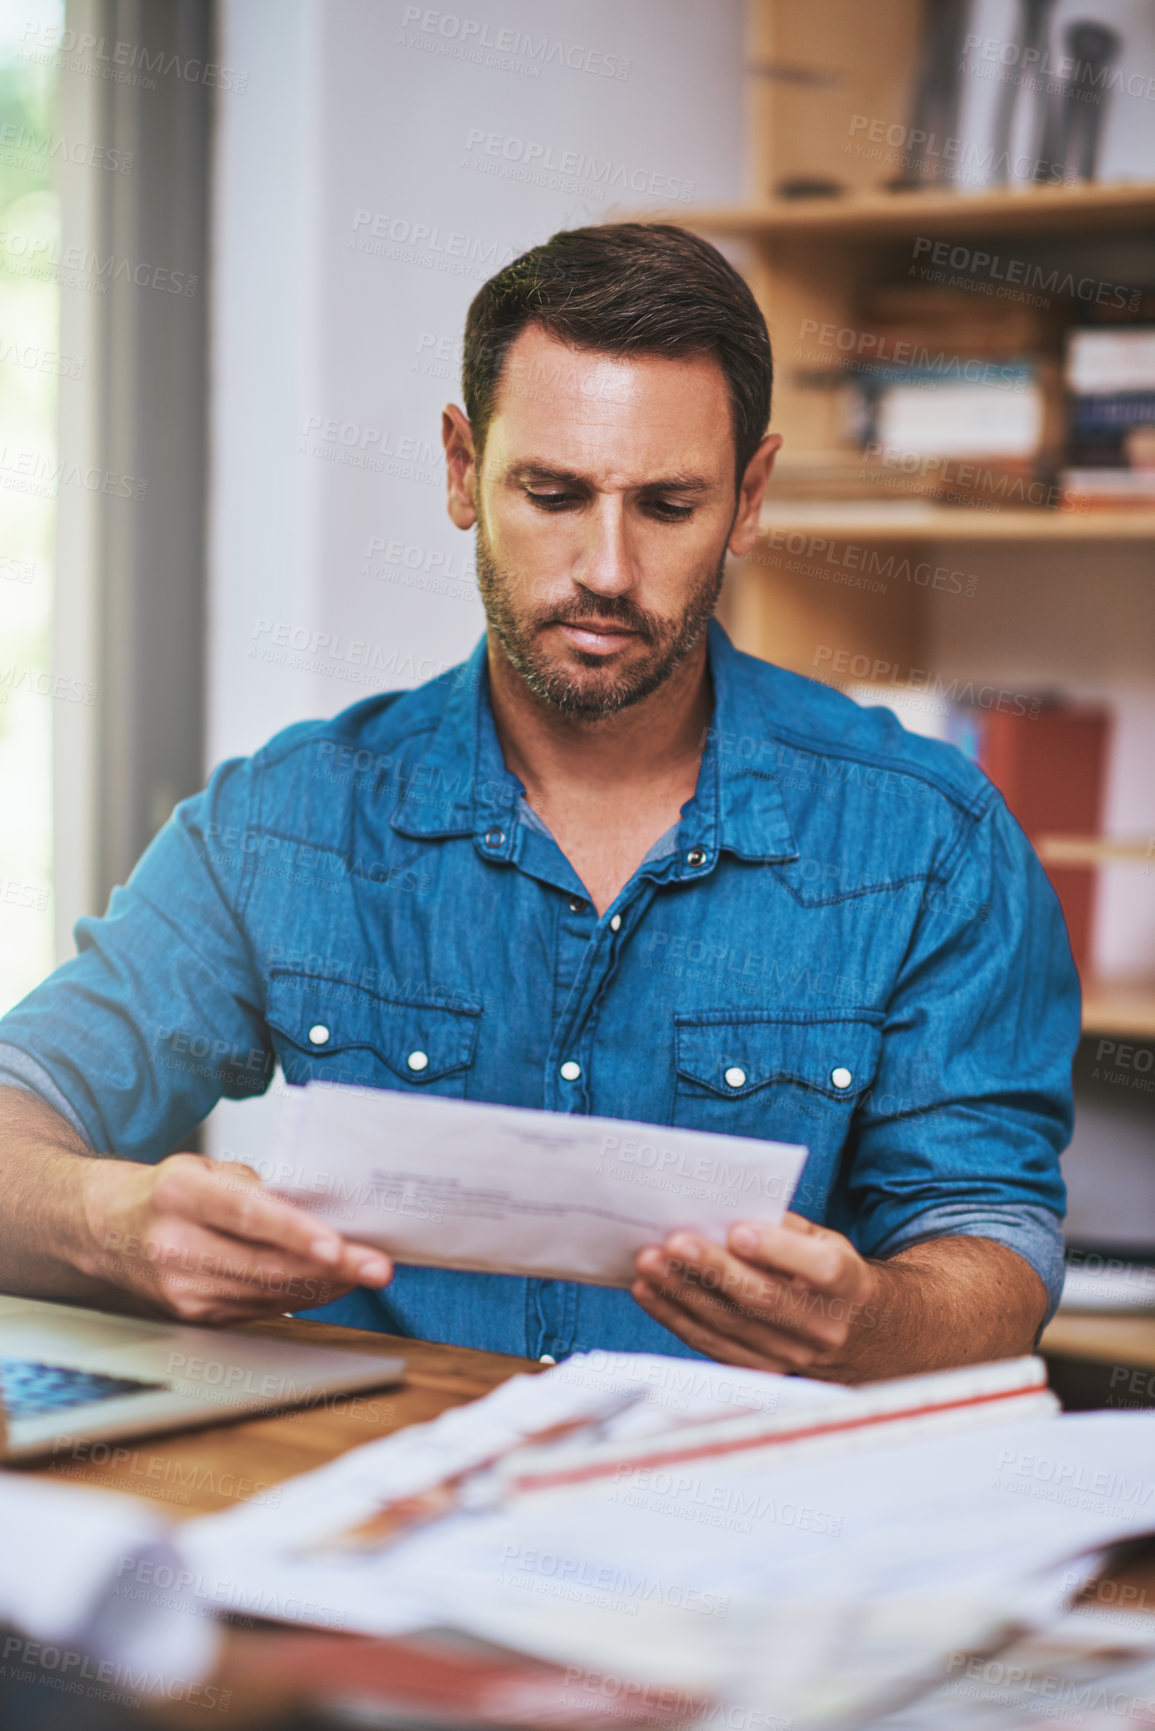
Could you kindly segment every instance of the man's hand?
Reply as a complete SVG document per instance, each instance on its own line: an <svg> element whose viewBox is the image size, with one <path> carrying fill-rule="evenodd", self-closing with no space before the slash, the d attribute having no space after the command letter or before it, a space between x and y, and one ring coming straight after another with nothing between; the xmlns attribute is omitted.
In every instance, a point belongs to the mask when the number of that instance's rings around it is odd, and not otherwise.
<svg viewBox="0 0 1155 1731"><path fill-rule="evenodd" d="M381 1288L393 1277L389 1258L369 1246L352 1243L302 1209L266 1193L252 1168L179 1152L152 1166L91 1153L69 1124L42 1100L21 1090L0 1088L0 1191L6 1202L0 1235L0 1291L171 1315L186 1323L220 1324L322 1305L358 1285Z"/></svg>
<svg viewBox="0 0 1155 1731"><path fill-rule="evenodd" d="M638 1254L632 1296L648 1313L694 1349L727 1364L848 1382L905 1374L1030 1352L1047 1300L1039 1275L1015 1252L989 1239L957 1237L931 1240L879 1262L863 1258L845 1236L788 1212L778 1227L746 1221L731 1228L725 1248L684 1230Z"/></svg>
<svg viewBox="0 0 1155 1731"><path fill-rule="evenodd" d="M82 1186L82 1232L74 1264L87 1277L125 1291L148 1308L170 1314L189 1324L220 1324L321 1305L357 1286L382 1287L393 1277L390 1259L372 1247L351 1243L303 1209L263 1192L258 1174L249 1167L177 1153L153 1166L103 1159L87 1159L76 1167Z"/></svg>
<svg viewBox="0 0 1155 1731"><path fill-rule="evenodd" d="M788 1212L779 1227L747 1222L731 1227L726 1248L685 1231L673 1234L664 1247L649 1247L639 1253L633 1295L643 1308L693 1348L724 1362L786 1373L835 1374L854 1327L876 1322L880 1304L878 1267L864 1260L845 1237Z"/></svg>

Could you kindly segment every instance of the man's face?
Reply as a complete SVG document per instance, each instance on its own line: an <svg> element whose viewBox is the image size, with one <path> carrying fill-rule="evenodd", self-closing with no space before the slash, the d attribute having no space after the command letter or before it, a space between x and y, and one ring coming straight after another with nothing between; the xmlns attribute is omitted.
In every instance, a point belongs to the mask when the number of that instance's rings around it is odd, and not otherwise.
<svg viewBox="0 0 1155 1731"><path fill-rule="evenodd" d="M478 576L487 619L511 664L538 697L569 714L591 717L614 714L657 690L700 641L721 587L726 547L735 514L734 446L728 392L723 371L713 358L618 357L567 347L532 325L519 335L506 358L476 487Z"/></svg>

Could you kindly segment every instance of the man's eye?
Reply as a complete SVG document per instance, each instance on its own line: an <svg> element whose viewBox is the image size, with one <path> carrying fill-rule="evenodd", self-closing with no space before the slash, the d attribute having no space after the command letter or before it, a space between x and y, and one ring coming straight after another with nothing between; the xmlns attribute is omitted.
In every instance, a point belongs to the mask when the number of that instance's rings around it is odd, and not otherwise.
<svg viewBox="0 0 1155 1731"><path fill-rule="evenodd" d="M679 505L667 500L653 499L647 502L647 509L662 520L671 522L684 520L692 516L694 508L692 505Z"/></svg>
<svg viewBox="0 0 1155 1731"><path fill-rule="evenodd" d="M556 510L576 501L576 495L563 492L544 493L526 489L526 497L537 507L544 510Z"/></svg>

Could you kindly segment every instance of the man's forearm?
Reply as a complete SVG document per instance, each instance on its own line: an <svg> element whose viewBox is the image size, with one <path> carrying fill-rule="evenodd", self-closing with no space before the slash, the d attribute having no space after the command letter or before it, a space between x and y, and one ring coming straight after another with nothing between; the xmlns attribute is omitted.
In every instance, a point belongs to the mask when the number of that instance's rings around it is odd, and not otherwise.
<svg viewBox="0 0 1155 1731"><path fill-rule="evenodd" d="M108 1164L92 1155L65 1119L36 1097L19 1089L1 1088L0 1093L0 1191L4 1198L0 1243L0 1288L7 1292L52 1298L97 1299L112 1291L109 1282L84 1271L91 1233L87 1204L95 1166Z"/></svg>
<svg viewBox="0 0 1155 1731"><path fill-rule="evenodd" d="M886 1260L870 1264L877 1280L877 1297L853 1326L837 1362L816 1370L815 1374L849 1382L916 1373L1031 1353L1047 1307L1047 1293L1037 1272L1013 1250L994 1240L966 1236L937 1238L905 1249Z"/></svg>
<svg viewBox="0 0 1155 1731"><path fill-rule="evenodd" d="M103 1307L175 1315L184 1322L218 1324L323 1304L359 1285L382 1287L393 1277L390 1259L376 1248L352 1242L305 1210L264 1192L258 1174L247 1167L178 1151L153 1165L90 1153L64 1120L36 1098L18 1090L0 1089L0 1289L28 1296L80 1300Z"/></svg>

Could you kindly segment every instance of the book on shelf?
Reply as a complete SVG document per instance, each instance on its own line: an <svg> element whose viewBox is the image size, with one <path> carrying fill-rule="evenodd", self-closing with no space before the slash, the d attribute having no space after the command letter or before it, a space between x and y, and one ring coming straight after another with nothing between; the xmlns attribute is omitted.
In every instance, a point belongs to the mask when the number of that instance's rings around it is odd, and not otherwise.
<svg viewBox="0 0 1155 1731"><path fill-rule="evenodd" d="M882 507L915 503L992 511L1031 508L1054 502L1055 486L1040 478L1034 459L959 457L909 458L897 448L876 441L859 452L803 453L776 465L766 502L771 517L782 507L860 504Z"/></svg>
<svg viewBox="0 0 1155 1731"><path fill-rule="evenodd" d="M1061 471L1059 484L1064 504L1074 509L1139 507L1148 510L1155 508L1155 466L1148 468L1122 468L1100 467L1067 468Z"/></svg>
<svg viewBox="0 0 1155 1731"><path fill-rule="evenodd" d="M1155 468L1155 389L1073 397L1070 405L1067 462L1071 468Z"/></svg>
<svg viewBox="0 0 1155 1731"><path fill-rule="evenodd" d="M836 431L833 450L795 457L787 450L775 478L775 496L782 500L913 498L944 504L996 509L1054 503L1052 483L1063 439L1061 380L1057 363L1058 331L1050 311L985 301L972 293L937 286L894 283L874 288L853 320L840 327L809 319L804 325L792 382L796 391L838 394L825 424Z"/></svg>
<svg viewBox="0 0 1155 1731"><path fill-rule="evenodd" d="M999 509L1060 505L1076 509L1153 508L1155 492L1155 291L1142 300L1130 322L1103 319L1090 308L1091 322L1063 330L1053 310L991 303L962 290L897 283L874 288L854 321L838 327L808 321L792 381L797 391L837 392L840 429L829 451L785 455L774 478L776 501L917 499L943 505Z"/></svg>
<svg viewBox="0 0 1155 1731"><path fill-rule="evenodd" d="M932 458L1030 460L1035 457L1043 438L1044 408L1043 391L1035 369L1028 363L955 357L958 363L947 368L915 367L894 370L865 393L870 412L868 441L902 453L905 458Z"/></svg>
<svg viewBox="0 0 1155 1731"><path fill-rule="evenodd" d="M1066 502L1079 506L1113 508L1155 505L1155 324L1078 327L1068 334L1064 375L1069 394L1066 460L1059 480Z"/></svg>
<svg viewBox="0 0 1155 1731"><path fill-rule="evenodd" d="M901 350L904 343L934 354L1017 358L1055 354L1063 331L1057 311L991 300L971 290L901 282L876 285L863 304L862 326L870 334L862 346L879 348L881 359L891 347ZM917 363L917 353L905 355L905 364Z"/></svg>
<svg viewBox="0 0 1155 1731"><path fill-rule="evenodd" d="M1077 327L1068 332L1065 379L1068 390L1076 397L1108 396L1123 393L1155 391L1155 325L1129 325L1108 327Z"/></svg>

